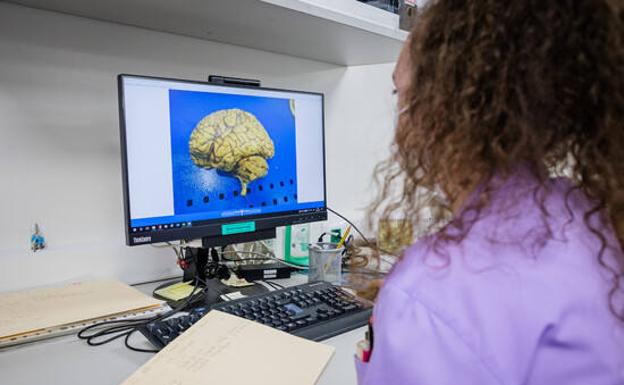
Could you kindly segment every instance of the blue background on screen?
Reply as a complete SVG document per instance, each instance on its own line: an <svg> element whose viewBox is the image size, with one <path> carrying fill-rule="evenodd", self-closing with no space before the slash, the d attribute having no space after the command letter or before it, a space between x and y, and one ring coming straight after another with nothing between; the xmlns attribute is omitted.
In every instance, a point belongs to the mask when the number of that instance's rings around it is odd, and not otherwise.
<svg viewBox="0 0 624 385"><path fill-rule="evenodd" d="M295 119L290 109L288 99L175 90L169 90L174 206L175 215L204 213L203 218L208 219L242 215L232 212L238 210L263 211L286 211L299 209L297 202ZM237 178L230 174L213 169L207 170L196 166L192 161L189 151L189 139L197 123L206 116L216 111L237 108L253 114L262 124L273 141L275 148L275 156L267 161L269 168L267 176L254 180L248 184L248 194L244 197L240 195L241 185Z"/></svg>

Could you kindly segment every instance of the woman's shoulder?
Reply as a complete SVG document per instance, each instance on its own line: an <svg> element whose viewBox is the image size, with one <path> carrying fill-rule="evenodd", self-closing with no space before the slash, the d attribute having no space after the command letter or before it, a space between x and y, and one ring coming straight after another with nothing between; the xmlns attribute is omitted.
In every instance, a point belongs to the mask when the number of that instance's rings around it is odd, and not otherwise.
<svg viewBox="0 0 624 385"><path fill-rule="evenodd" d="M447 241L439 233L424 238L405 251L403 258L395 266L384 284L388 289L381 299L391 303L394 293L402 292L399 306L409 307L404 298L409 298L440 318L448 321L452 328L476 349L477 354L493 362L503 373L514 370L514 360L496 356L513 345L518 357L524 357L528 366L533 354L551 339L553 343L568 343L582 347L579 356L613 367L624 364L608 357L624 343L621 326L610 312L607 298L611 282L608 271L602 267L598 259L602 241L586 226L584 213L590 205L582 195L577 195L566 181L554 181L544 200L549 215L545 216L540 203L532 197L513 194L515 201L493 209L459 241ZM622 249L610 243L601 256L605 260L616 259ZM613 239L608 226L598 227L608 239ZM597 348L605 353L590 358Z"/></svg>
<svg viewBox="0 0 624 385"><path fill-rule="evenodd" d="M585 298L584 293L596 294L604 289L609 280L599 258L603 260L616 260L622 252L611 228L600 221L598 217L590 219L594 231L587 226L586 214L591 208L591 203L565 179L556 179L543 191L536 190L530 181L516 179L503 186L493 195L492 204L486 208L476 221L464 229L460 237L448 237L444 231L424 237L405 251L402 260L394 267L389 280L406 292L416 293L460 290L464 293L478 294L478 300L486 300L506 295L517 296L521 287L525 295L532 292L534 296L554 295L559 296L560 300ZM602 236L596 236L595 229Z"/></svg>

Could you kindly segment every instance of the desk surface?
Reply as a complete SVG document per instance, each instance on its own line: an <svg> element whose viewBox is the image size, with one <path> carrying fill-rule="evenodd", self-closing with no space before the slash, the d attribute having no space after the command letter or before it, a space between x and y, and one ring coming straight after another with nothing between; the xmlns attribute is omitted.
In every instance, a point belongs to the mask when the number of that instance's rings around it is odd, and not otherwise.
<svg viewBox="0 0 624 385"><path fill-rule="evenodd" d="M120 339L103 346L91 347L72 335L0 350L0 363L1 383L15 385L33 385L37 384L56 385L118 385L152 356L152 354L129 351ZM350 384L357 384L353 358L356 343L364 335L365 327L323 341L323 343L335 347L336 351L317 385ZM147 341L138 332L131 341L138 346L143 343L148 347ZM155 285L144 285L138 289L150 293ZM275 357L276 370L279 366L279 357Z"/></svg>

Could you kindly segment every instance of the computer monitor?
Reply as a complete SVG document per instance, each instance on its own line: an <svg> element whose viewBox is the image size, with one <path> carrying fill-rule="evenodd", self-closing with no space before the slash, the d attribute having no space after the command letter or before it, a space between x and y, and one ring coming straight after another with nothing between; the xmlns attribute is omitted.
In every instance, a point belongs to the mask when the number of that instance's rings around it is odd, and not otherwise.
<svg viewBox="0 0 624 385"><path fill-rule="evenodd" d="M326 202L324 144L324 103L323 94L254 87L228 86L202 82L131 75L119 75L118 79L126 241L128 246L178 240L203 239L206 247L275 237L275 227L327 219Z"/></svg>

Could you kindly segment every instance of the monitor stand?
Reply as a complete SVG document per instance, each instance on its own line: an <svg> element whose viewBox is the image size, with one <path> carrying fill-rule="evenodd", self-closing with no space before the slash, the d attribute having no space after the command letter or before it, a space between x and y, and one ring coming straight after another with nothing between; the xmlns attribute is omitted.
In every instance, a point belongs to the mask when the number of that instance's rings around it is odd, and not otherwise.
<svg viewBox="0 0 624 385"><path fill-rule="evenodd" d="M185 261L189 264L183 270L182 282L191 282L205 288L206 295L196 303L197 306L204 305L211 305L220 301L221 295L239 291L244 295L260 294L269 290L262 285L257 284L242 288L231 287L222 283L220 279L227 279L230 273L228 268L221 263L220 254L217 247L223 250L227 245L254 241L275 238L276 232L274 227L270 229L248 233L234 234L223 236L206 238L202 238L202 247L187 247L184 249Z"/></svg>
<svg viewBox="0 0 624 385"><path fill-rule="evenodd" d="M251 295L266 292L268 288L257 284L243 288L230 287L222 283L220 279L227 279L230 273L228 268L221 263L221 259L217 247L224 249L228 245L276 238L276 228L270 228L256 231L206 237L202 238L202 247L185 247L183 251L184 255L184 261L182 282L191 282L205 288L206 294L202 300L198 301L198 305L211 305L220 301L221 295L239 291L244 295ZM173 306L185 300L169 303ZM171 284L165 284L156 289L165 287Z"/></svg>
<svg viewBox="0 0 624 385"><path fill-rule="evenodd" d="M184 251L185 259L190 265L184 269L183 282L191 281L195 283L198 277L200 284L213 276L227 278L227 268L220 264L220 257L216 247L220 246L223 250L229 245L252 242L260 240L271 239L276 238L276 228L269 228L256 231L202 238L202 247L186 247Z"/></svg>

